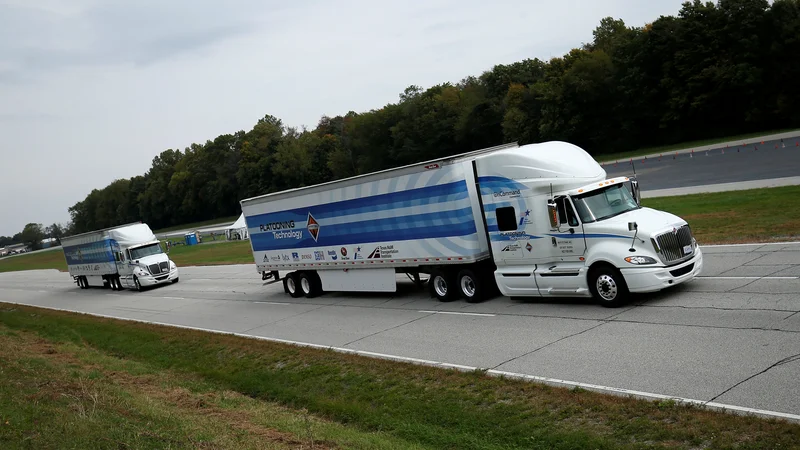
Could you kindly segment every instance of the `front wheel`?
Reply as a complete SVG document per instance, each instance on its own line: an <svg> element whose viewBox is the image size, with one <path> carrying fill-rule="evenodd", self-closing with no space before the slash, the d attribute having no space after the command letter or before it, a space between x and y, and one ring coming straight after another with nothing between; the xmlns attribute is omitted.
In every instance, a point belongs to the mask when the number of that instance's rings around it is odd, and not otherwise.
<svg viewBox="0 0 800 450"><path fill-rule="evenodd" d="M137 277L135 275L133 278L134 283L134 287L137 292L141 292L142 291L142 287L139 282Z"/></svg>
<svg viewBox="0 0 800 450"><path fill-rule="evenodd" d="M618 270L609 266L602 266L590 271L589 276L589 287L595 299L601 306L608 307L617 307L623 304L628 298L629 292L624 278Z"/></svg>

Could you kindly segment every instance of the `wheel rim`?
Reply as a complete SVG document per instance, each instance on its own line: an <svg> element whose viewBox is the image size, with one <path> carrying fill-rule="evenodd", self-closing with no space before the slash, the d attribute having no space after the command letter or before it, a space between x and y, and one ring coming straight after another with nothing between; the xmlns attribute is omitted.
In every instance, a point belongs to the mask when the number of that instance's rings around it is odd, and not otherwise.
<svg viewBox="0 0 800 450"><path fill-rule="evenodd" d="M444 278L440 276L436 276L434 280L434 289L438 296L443 297L447 296L448 290L447 283Z"/></svg>
<svg viewBox="0 0 800 450"><path fill-rule="evenodd" d="M475 296L476 288L475 283L471 276L463 276L461 279L461 288L464 295L470 298Z"/></svg>
<svg viewBox="0 0 800 450"><path fill-rule="evenodd" d="M296 290L296 287L295 282L293 278L287 278L287 287L290 294L294 294Z"/></svg>
<svg viewBox="0 0 800 450"><path fill-rule="evenodd" d="M609 275L604 274L597 278L596 284L596 288L598 293L603 300L609 301L613 301L617 297L618 293L618 289L617 284L613 277Z"/></svg>
<svg viewBox="0 0 800 450"><path fill-rule="evenodd" d="M311 289L309 279L304 277L301 281L301 287L304 293L306 294L310 293Z"/></svg>
<svg viewBox="0 0 800 450"><path fill-rule="evenodd" d="M134 278L134 281L136 289L139 290L141 289L140 284L138 281L138 279Z"/></svg>

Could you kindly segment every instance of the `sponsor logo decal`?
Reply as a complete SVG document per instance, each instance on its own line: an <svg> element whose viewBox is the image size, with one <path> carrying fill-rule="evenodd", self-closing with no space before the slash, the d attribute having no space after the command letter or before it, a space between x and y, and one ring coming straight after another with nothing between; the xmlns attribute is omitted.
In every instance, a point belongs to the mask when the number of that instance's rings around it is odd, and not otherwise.
<svg viewBox="0 0 800 450"><path fill-rule="evenodd" d="M282 257L283 261L289 261L290 259L289 255L285 254L283 254Z"/></svg>
<svg viewBox="0 0 800 450"><path fill-rule="evenodd" d="M393 245L389 245L385 246L378 246L372 251L368 257L368 259L374 259L389 258L393 255L399 252L399 250L395 249Z"/></svg>
<svg viewBox="0 0 800 450"><path fill-rule="evenodd" d="M281 255L271 256L270 260L274 262L278 262L281 261Z"/></svg>
<svg viewBox="0 0 800 450"><path fill-rule="evenodd" d="M341 247L340 251L342 256L347 256L347 249L345 247Z"/></svg>
<svg viewBox="0 0 800 450"><path fill-rule="evenodd" d="M525 247L529 253L530 252L532 251L532 246L529 241Z"/></svg>
<svg viewBox="0 0 800 450"><path fill-rule="evenodd" d="M303 254L302 256L301 254L301 259L304 260L312 260L313 258L314 257L310 254Z"/></svg>
<svg viewBox="0 0 800 450"><path fill-rule="evenodd" d="M510 244L506 246L500 251L505 252L510 252L519 250L520 248L518 244Z"/></svg>
<svg viewBox="0 0 800 450"><path fill-rule="evenodd" d="M518 225L526 225L531 223L530 216L530 210L527 210L521 215L520 220Z"/></svg>
<svg viewBox="0 0 800 450"><path fill-rule="evenodd" d="M294 261L298 261L300 260L299 255L297 252L293 252L292 254L292 258Z"/></svg>
<svg viewBox="0 0 800 450"><path fill-rule="evenodd" d="M329 250L328 252L327 250L328 256L332 259L330 260L336 261L338 258L336 251Z"/></svg>
<svg viewBox="0 0 800 450"><path fill-rule="evenodd" d="M314 255L316 261L321 261L325 259L325 256L323 251L316 251L315 250Z"/></svg>
<svg viewBox="0 0 800 450"><path fill-rule="evenodd" d="M516 231L514 232L507 232L499 233L503 236L507 237L511 240L523 240L528 239L528 238L527 234L523 231Z"/></svg>
<svg viewBox="0 0 800 450"><path fill-rule="evenodd" d="M494 192L493 195L494 198L503 198L508 197L512 198L521 196L521 191L518 189L515 190L499 192Z"/></svg>
<svg viewBox="0 0 800 450"><path fill-rule="evenodd" d="M295 223L292 219L291 221L277 222L270 223L258 225L261 232L267 231L284 230L291 229L295 228Z"/></svg>
<svg viewBox="0 0 800 450"><path fill-rule="evenodd" d="M307 229L311 235L314 240L317 241L319 234L320 228L319 224L309 211L307 222Z"/></svg>
<svg viewBox="0 0 800 450"><path fill-rule="evenodd" d="M360 259L364 259L363 256L363 255L358 254L361 252L361 248L359 245L355 250L353 259L356 260Z"/></svg>

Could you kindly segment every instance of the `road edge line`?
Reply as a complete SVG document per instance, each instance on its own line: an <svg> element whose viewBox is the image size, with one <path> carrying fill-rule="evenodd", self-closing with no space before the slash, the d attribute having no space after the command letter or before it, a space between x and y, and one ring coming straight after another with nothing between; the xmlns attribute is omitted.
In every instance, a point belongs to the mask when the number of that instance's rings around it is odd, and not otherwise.
<svg viewBox="0 0 800 450"><path fill-rule="evenodd" d="M687 398L612 387L511 372L455 364L346 348L240 333L136 319L119 317L102 314L75 311L61 308L48 307L0 300L0 303L31 307L111 319L192 330L286 344L304 347L335 351L341 353L355 354L361 356L417 364L431 367L448 368L466 372L475 371L484 371L491 376L504 377L527 380L558 387L577 387L602 393L646 400L671 400L679 404L691 405L731 414L759 416L765 418L779 418L800 423L800 415Z"/></svg>

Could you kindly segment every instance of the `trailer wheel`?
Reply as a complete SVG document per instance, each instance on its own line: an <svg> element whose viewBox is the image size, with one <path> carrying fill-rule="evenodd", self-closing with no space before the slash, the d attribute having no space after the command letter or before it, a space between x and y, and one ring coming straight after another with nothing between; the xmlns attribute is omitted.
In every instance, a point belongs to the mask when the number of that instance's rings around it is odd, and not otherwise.
<svg viewBox="0 0 800 450"><path fill-rule="evenodd" d="M431 295L442 302L449 302L455 300L458 295L458 291L456 287L456 278L451 271L438 270L434 270L431 274L429 285Z"/></svg>
<svg viewBox="0 0 800 450"><path fill-rule="evenodd" d="M588 276L589 288L595 299L601 306L608 307L617 307L623 304L627 300L629 292L624 278L616 268L606 265L600 265L590 270Z"/></svg>
<svg viewBox="0 0 800 450"><path fill-rule="evenodd" d="M313 298L321 294L321 280L316 272L301 272L298 277L298 283L303 296L309 298Z"/></svg>
<svg viewBox="0 0 800 450"><path fill-rule="evenodd" d="M483 282L479 279L473 271L469 269L464 269L459 272L457 279L458 288L462 297L469 303L474 303L481 302L485 297L485 291Z"/></svg>
<svg viewBox="0 0 800 450"><path fill-rule="evenodd" d="M114 276L112 279L113 285L113 289L117 291L121 291L124 289L121 283L121 280L119 276Z"/></svg>
<svg viewBox="0 0 800 450"><path fill-rule="evenodd" d="M296 272L292 272L285 277L285 284L286 290L292 298L298 298L302 296L302 292L299 288L299 277Z"/></svg>

